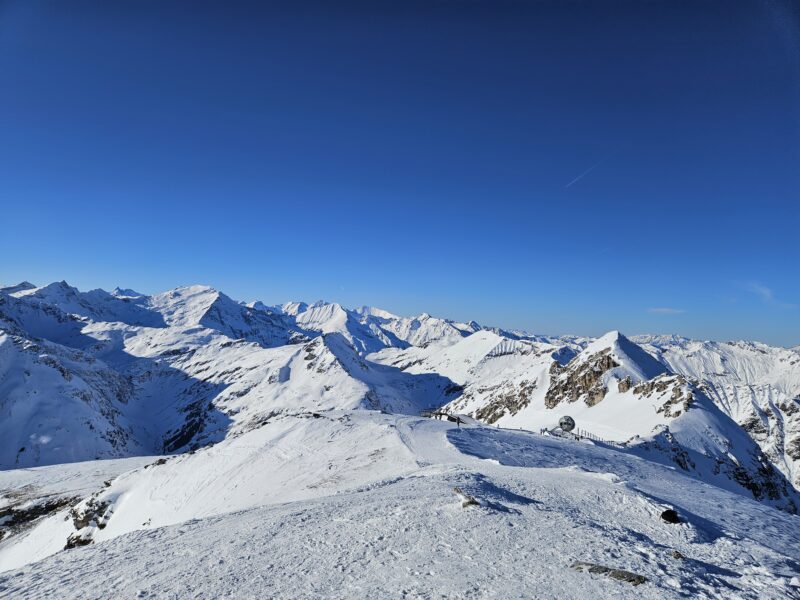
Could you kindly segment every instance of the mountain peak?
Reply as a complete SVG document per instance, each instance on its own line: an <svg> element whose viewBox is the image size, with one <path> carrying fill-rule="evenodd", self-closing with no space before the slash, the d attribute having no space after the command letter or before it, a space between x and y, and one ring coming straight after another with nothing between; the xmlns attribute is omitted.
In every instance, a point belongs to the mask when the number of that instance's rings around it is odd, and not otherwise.
<svg viewBox="0 0 800 600"><path fill-rule="evenodd" d="M367 316L393 320L394 319L399 319L400 317L390 312L376 307L368 306L365 305L355 310L355 312L363 316Z"/></svg>
<svg viewBox="0 0 800 600"><path fill-rule="evenodd" d="M39 287L26 287L11 293L18 297L28 297L46 303L58 305L63 310L70 312L66 306L75 304L79 298L81 293L78 289L69 285L66 281L62 280L63 281L55 282Z"/></svg>
<svg viewBox="0 0 800 600"><path fill-rule="evenodd" d="M19 283L15 285L0 287L0 291L8 294L35 289L37 287L26 280Z"/></svg>
<svg viewBox="0 0 800 600"><path fill-rule="evenodd" d="M578 356L578 360L586 360L602 352L610 352L611 356L619 363L621 368L627 371L638 380L649 379L668 372L667 368L642 348L617 330L612 330L589 344Z"/></svg>
<svg viewBox="0 0 800 600"><path fill-rule="evenodd" d="M52 292L56 291L73 292L78 292L77 288L72 287L65 279L60 281L51 283L46 285L39 288L36 288L37 292Z"/></svg>
<svg viewBox="0 0 800 600"><path fill-rule="evenodd" d="M296 316L308 310L309 306L306 302L292 301L284 303L280 307L280 311L285 314L291 316Z"/></svg>
<svg viewBox="0 0 800 600"><path fill-rule="evenodd" d="M587 351L595 352L607 348L611 348L620 343L621 340L627 340L629 339L618 330L612 330L597 338L587 346Z"/></svg>
<svg viewBox="0 0 800 600"><path fill-rule="evenodd" d="M144 295L134 290L129 288L125 288L115 287L110 294L116 297L139 298L143 297Z"/></svg>
<svg viewBox="0 0 800 600"><path fill-rule="evenodd" d="M178 287L156 295L152 296L149 301L151 308L161 313L168 324L181 327L197 325L210 307L221 295L218 291L207 285L191 285Z"/></svg>

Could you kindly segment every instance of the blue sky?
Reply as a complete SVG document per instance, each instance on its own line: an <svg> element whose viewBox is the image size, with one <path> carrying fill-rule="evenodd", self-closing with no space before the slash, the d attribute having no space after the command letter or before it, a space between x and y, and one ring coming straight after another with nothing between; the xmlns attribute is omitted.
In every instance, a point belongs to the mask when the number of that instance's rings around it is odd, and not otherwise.
<svg viewBox="0 0 800 600"><path fill-rule="evenodd" d="M151 293L186 283L208 283L242 300L330 299L348 305L373 304L405 315L422 312L545 333L668 332L709 339L751 338L782 345L800 344L800 12L788 2L502 2L238 3L50 2L0 2L0 203L2 211L0 282L29 279L37 284L64 279L83 289L121 285Z"/></svg>

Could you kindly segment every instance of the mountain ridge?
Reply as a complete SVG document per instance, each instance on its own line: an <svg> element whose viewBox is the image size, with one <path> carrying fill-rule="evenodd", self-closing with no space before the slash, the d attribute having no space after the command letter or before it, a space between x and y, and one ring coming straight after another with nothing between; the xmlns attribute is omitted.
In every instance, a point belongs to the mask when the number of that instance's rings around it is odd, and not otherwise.
<svg viewBox="0 0 800 600"><path fill-rule="evenodd" d="M210 286L185 286L147 297L128 290L81 292L63 281L38 288L20 284L10 293L0 291L0 324L23 345L42 339L85 353L86 360L128 381L130 401L118 408L119 434L135 447L153 452L183 452L216 443L286 410L368 409L415 414L428 407L463 413L491 425L531 429L552 428L565 411L577 419L581 428L603 439L631 445L631 439L651 439L648 451L691 471L682 453L698 453L693 468L698 477L736 483L755 495L790 507L796 492L779 481L785 476L796 488L800 474L800 421L794 410L800 403L800 355L751 342L722 343L699 342L676 336L626 337L616 330L596 339L518 334L430 316L402 317L375 307L346 308L334 302L290 303L270 308L262 303L241 304ZM40 389L37 383L17 382L4 410L21 410L25 397L41 393L68 395L66 383ZM782 394L777 403L751 403L749 411L730 402L731 388L741 395L742 385ZM66 453L79 459L129 456L132 451L124 444L98 455ZM35 436L42 423L23 425L23 436ZM0 466L17 465L18 457L0 456ZM738 367L729 375L717 368L725 361ZM698 363L688 358L700 348L706 358ZM31 457L48 455L36 445ZM737 439L729 445L706 440ZM731 448L742 454L730 463ZM111 397L113 391L101 389L99 395ZM710 460L716 467L696 467ZM105 420L101 410L95 427Z"/></svg>
<svg viewBox="0 0 800 600"><path fill-rule="evenodd" d="M631 540L655 556L671 547L696 556L725 556L731 585L739 585L732 567L755 562L719 550L727 534L759 556L757 576L746 575L747 597L777 597L791 586L787 556L800 542L789 528L800 507L793 446L798 438L800 359L794 351L745 342L708 344L674 336L627 337L615 330L597 338L530 335L423 315L405 318L374 307L349 309L335 303L244 304L208 286L183 286L151 297L127 290L81 292L62 282L0 293L0 512L0 573L1 589L16 589L15 569L60 573L52 568L118 545L131 549L170 530L196 524L216 540L224 538L215 524L236 530L249 513L263 515L310 505L327 508L324 519L308 521L318 529L342 517L342 501L369 510L356 518L378 524L395 518L409 524L408 505L438 515L424 526L424 535L445 539L468 517L471 531L483 530L487 518L501 518L492 531L548 530L555 518L566 527L579 514L590 533L602 521L602 546L628 547ZM687 590L698 580L719 586L718 577L686 560L674 575ZM477 502L476 513L446 502L454 487ZM581 553L561 536L541 540L563 555ZM659 515L669 508L679 514L681 525L663 525ZM336 526L345 548L360 546L345 527ZM631 567L658 581L659 572L631 559ZM578 425L571 433L558 428L562 416L572 416ZM773 540L777 522L784 533L779 549ZM526 543L528 534L513 538L514 548ZM659 583L660 598L673 585ZM423 418L432 412L447 419ZM140 551L159 552L149 544Z"/></svg>

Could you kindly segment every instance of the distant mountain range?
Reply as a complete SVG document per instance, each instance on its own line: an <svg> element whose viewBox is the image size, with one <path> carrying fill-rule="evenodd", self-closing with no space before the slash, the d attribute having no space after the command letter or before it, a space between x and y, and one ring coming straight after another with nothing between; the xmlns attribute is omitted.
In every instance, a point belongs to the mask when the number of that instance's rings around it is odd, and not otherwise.
<svg viewBox="0 0 800 600"><path fill-rule="evenodd" d="M370 306L352 310L335 303L243 304L210 287L190 285L149 297L129 289L80 291L63 281L40 287L25 282L0 289L0 467L15 468L93 459L188 451L256 427L260 421L282 411L363 408L413 414L430 407L467 415L491 425L534 430L554 427L561 415L570 414L586 433L660 460L674 463L704 479L726 479L725 485L743 486L759 499L780 504L788 502L800 484L800 351L750 342L702 342L674 336L638 336L630 339L615 331L597 339L532 335L423 315L405 318Z"/></svg>

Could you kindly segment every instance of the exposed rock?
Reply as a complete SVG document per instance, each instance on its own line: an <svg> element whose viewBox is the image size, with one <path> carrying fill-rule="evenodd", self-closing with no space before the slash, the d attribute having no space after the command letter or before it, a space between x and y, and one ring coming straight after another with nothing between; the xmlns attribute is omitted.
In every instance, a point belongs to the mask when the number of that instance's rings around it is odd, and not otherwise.
<svg viewBox="0 0 800 600"><path fill-rule="evenodd" d="M550 386L545 395L545 404L547 408L553 408L563 401L574 402L583 399L588 406L593 406L602 401L608 391L603 382L603 374L611 369L619 366L610 353L610 349L605 349L591 356L586 361L578 362L577 356L565 368L555 361L550 367L551 381Z"/></svg>
<svg viewBox="0 0 800 600"><path fill-rule="evenodd" d="M536 385L536 381L521 381L517 387L511 386L506 390L499 392L497 396L493 396L489 402L473 413L473 417L491 425L507 414L514 415L530 404Z"/></svg>
<svg viewBox="0 0 800 600"><path fill-rule="evenodd" d="M462 508L466 508L472 506L480 506L480 503L472 496L468 494L458 487L454 487L454 491L461 501Z"/></svg>
<svg viewBox="0 0 800 600"><path fill-rule="evenodd" d="M675 418L687 411L694 402L694 395L684 377L672 375L661 375L653 379L640 383L633 388L634 393L648 398L654 394L664 395L672 387L671 396L657 409L658 413L670 418Z"/></svg>
<svg viewBox="0 0 800 600"><path fill-rule="evenodd" d="M66 550L91 544L92 540L88 532L82 531L84 532L77 532L70 535L67 539L64 549Z"/></svg>
<svg viewBox="0 0 800 600"><path fill-rule="evenodd" d="M676 524L682 522L677 512L673 509L666 509L661 513L660 517L664 522L672 524Z"/></svg>
<svg viewBox="0 0 800 600"><path fill-rule="evenodd" d="M740 453L740 460L749 459L745 461L749 468L742 465L729 454L718 455L714 460L713 467L715 475L723 475L734 481L749 491L756 500L768 500L780 502L776 507L796 515L798 510L790 484L770 462L756 445L748 458ZM651 453L667 457L684 471L698 471L697 467L689 452L676 441L667 426L660 426L650 440L641 440L634 438L625 444L634 447L640 452ZM699 461L705 457L695 454Z"/></svg>
<svg viewBox="0 0 800 600"><path fill-rule="evenodd" d="M791 442L800 432L800 354L797 349L776 348L753 342L702 342L665 336L651 336L635 340L645 343L645 350L658 357L670 370L698 383L694 386L723 412L741 426L773 464L793 484L795 489L800 490L800 450Z"/></svg>
<svg viewBox="0 0 800 600"><path fill-rule="evenodd" d="M667 426L660 426L655 432L651 440L645 440L641 441L636 437L626 442L626 445L634 444L639 448L647 452L652 452L667 456L677 465L682 469L686 471L694 470L696 466L685 449L680 446L677 442Z"/></svg>
<svg viewBox="0 0 800 600"><path fill-rule="evenodd" d="M760 500L767 498L774 500L779 500L787 496L789 491L787 483L763 453L759 451L751 457L754 463L758 464L758 468L753 472L730 460L717 459L717 470L725 473L732 479L750 491L755 499ZM793 502L789 501L785 510L797 514L797 508Z"/></svg>
<svg viewBox="0 0 800 600"><path fill-rule="evenodd" d="M450 396L460 394L464 391L464 386L453 383L448 385L444 388L443 393L446 396Z"/></svg>
<svg viewBox="0 0 800 600"><path fill-rule="evenodd" d="M800 436L790 440L786 443L785 452L789 457L795 460L800 460Z"/></svg>
<svg viewBox="0 0 800 600"><path fill-rule="evenodd" d="M758 436L765 436L768 432L766 425L756 413L749 415L740 423L741 427L757 441Z"/></svg>
<svg viewBox="0 0 800 600"><path fill-rule="evenodd" d="M694 401L694 397L692 391L684 390L683 386L678 383L673 388L671 397L662 406L657 409L657 413L662 413L669 418L676 418L683 412L688 410Z"/></svg>
<svg viewBox="0 0 800 600"><path fill-rule="evenodd" d="M654 393L662 394L667 391L670 385L674 383L676 378L673 376L660 376L653 379L639 383L634 388L634 393L638 395L648 396L648 397Z"/></svg>
<svg viewBox="0 0 800 600"><path fill-rule="evenodd" d="M205 399L201 398L199 400L192 402L181 410L186 415L184 423L178 430L168 432L163 441L163 450L166 454L174 452L190 443L203 429L206 423L208 409Z"/></svg>
<svg viewBox="0 0 800 600"><path fill-rule="evenodd" d="M75 529L80 530L92 524L101 529L104 528L107 520L106 514L109 504L106 502L98 501L94 498L90 498L84 503L70 510L70 517L72 518Z"/></svg>
<svg viewBox="0 0 800 600"><path fill-rule="evenodd" d="M103 529L111 515L109 509L109 503L104 501L98 501L94 496L70 510L70 516L76 531L68 537L65 545L65 549L69 549L90 544L93 542L92 535L95 529Z"/></svg>
<svg viewBox="0 0 800 600"><path fill-rule="evenodd" d="M38 519L58 511L77 502L79 498L65 497L59 498L49 498L32 505L23 506L10 506L0 509L0 540L4 539L20 531L25 529Z"/></svg>
<svg viewBox="0 0 800 600"><path fill-rule="evenodd" d="M629 571L609 567L593 563L585 562L575 562L570 566L575 570L580 572L605 575L611 578L630 583L635 586L642 584L648 581L646 577Z"/></svg>

